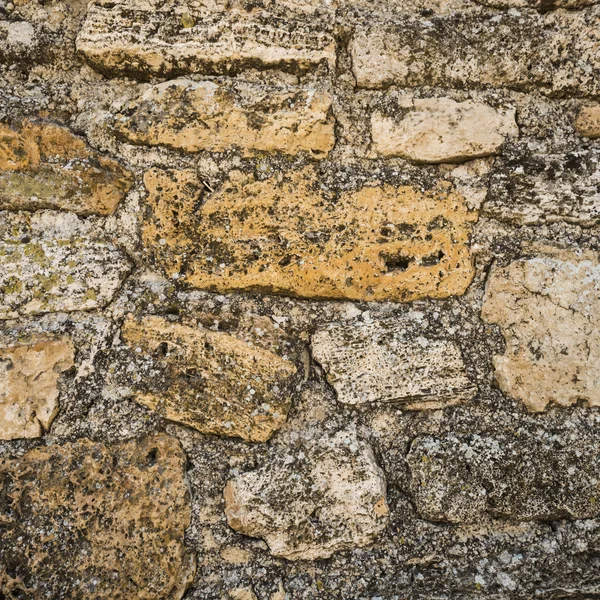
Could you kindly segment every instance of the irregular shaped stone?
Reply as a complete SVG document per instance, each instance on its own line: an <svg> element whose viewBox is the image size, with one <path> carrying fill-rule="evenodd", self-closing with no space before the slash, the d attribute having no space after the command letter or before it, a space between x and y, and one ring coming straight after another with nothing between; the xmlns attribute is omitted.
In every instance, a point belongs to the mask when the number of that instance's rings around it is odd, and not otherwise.
<svg viewBox="0 0 600 600"><path fill-rule="evenodd" d="M8 62L30 58L38 57L40 49L39 38L33 25L26 21L8 21L0 20L0 60Z"/></svg>
<svg viewBox="0 0 600 600"><path fill-rule="evenodd" d="M191 518L190 498L185 478L185 455L176 439L158 435L141 440L107 446L84 439L68 444L37 448L16 459L0 458L0 518L3 540L0 546L0 592L10 597L110 600L125 598L149 600L181 599L194 571L193 556L187 553L183 536Z"/></svg>
<svg viewBox="0 0 600 600"><path fill-rule="evenodd" d="M128 320L123 324L122 335L125 342L152 362L153 373L158 373L139 384L135 397L137 402L163 414L169 419L185 424L205 433L240 437L249 441L265 442L285 421L290 407L293 387L297 382L294 377L297 370L294 364L267 350L255 347L227 333L181 325L161 317L147 316L140 321Z"/></svg>
<svg viewBox="0 0 600 600"><path fill-rule="evenodd" d="M453 87L469 89L492 86L524 91L538 90L544 93L559 95L594 96L600 94L600 6L595 6L578 12L558 11L544 14L510 11L492 16L484 13L456 13L427 19L399 15L393 19L367 19L358 25L349 46L354 72L359 88L379 88L391 85L414 87L423 85Z"/></svg>
<svg viewBox="0 0 600 600"><path fill-rule="evenodd" d="M35 239L9 240L0 242L0 319L11 319L20 316L62 311L87 310L105 307L111 300L130 270L130 265L125 255L113 245L102 240L94 241L79 239L62 239L57 237Z"/></svg>
<svg viewBox="0 0 600 600"><path fill-rule="evenodd" d="M410 489L417 511L426 520L477 523L485 515L521 520L591 519L598 517L600 510L596 501L600 489L597 470L600 450L597 437L579 428L569 434L522 432L517 436L503 434L461 435L446 434L441 437L421 436L413 440L407 458L411 478Z"/></svg>
<svg viewBox="0 0 600 600"><path fill-rule="evenodd" d="M0 439L8 440L40 437L44 430L48 429L59 410L58 399L59 395L58 382L61 373L73 366L74 356L74 347L69 339L45 339L41 338L30 344L23 344L0 349Z"/></svg>
<svg viewBox="0 0 600 600"><path fill-rule="evenodd" d="M359 325L334 325L317 331L312 338L312 354L327 372L327 379L337 392L337 399L343 403L357 405L374 402L396 403L408 410L441 408L471 399L476 394L476 386L469 381L459 347L450 341L429 339L419 336L413 339L407 332L407 323L395 321Z"/></svg>
<svg viewBox="0 0 600 600"><path fill-rule="evenodd" d="M230 82L220 83L212 81L194 82L190 80L180 79L152 86L122 114L117 116L115 131L124 139L135 144L158 145L194 152L205 150L220 152L238 147L247 154L253 151L278 151L293 155L306 151L317 157L324 157L334 146L334 120L331 113L331 95L311 87L275 86L244 82Z"/></svg>
<svg viewBox="0 0 600 600"><path fill-rule="evenodd" d="M176 10L137 0L133 2L92 2L76 43L77 49L94 68L108 75L128 75L139 78L162 77L166 78L195 73L216 75L237 73L248 68L271 68L300 73L315 69L319 64L335 65L336 51L333 35L327 31L328 23L290 12L286 18L265 12L249 13L242 10L227 10L206 14Z"/></svg>
<svg viewBox="0 0 600 600"><path fill-rule="evenodd" d="M590 406L600 406L600 267L597 256L592 253L580 256L562 251L556 251L543 256L518 260L503 268L495 267L489 276L481 317L488 322L500 325L506 344L505 354L494 357L495 376L501 389L509 395L522 401L528 409L535 412L542 411L551 403L567 406L584 399Z"/></svg>
<svg viewBox="0 0 600 600"><path fill-rule="evenodd" d="M574 122L574 126L577 132L582 136L594 139L600 137L600 105L596 105L592 106L585 106L581 107Z"/></svg>
<svg viewBox="0 0 600 600"><path fill-rule="evenodd" d="M423 192L420 187L365 187L357 192L342 192L335 203L321 193L317 174L310 168L261 181L256 181L250 176L236 175L218 191L200 200L201 185L192 171L164 171L154 168L144 175L152 214L146 220L142 233L145 246L170 277L182 278L188 285L214 291L247 290L312 298L342 298L368 300L410 301L428 296L441 298L464 293L473 275L469 246L469 235L477 214L468 210L464 198L443 182L435 189Z"/></svg>
<svg viewBox="0 0 600 600"><path fill-rule="evenodd" d="M520 225L530 225L563 221L591 228L600 221L600 157L596 150L584 150L563 154L541 155L518 149L497 160L490 175L488 193L482 209L483 214L504 221Z"/></svg>
<svg viewBox="0 0 600 600"><path fill-rule="evenodd" d="M383 471L377 466L372 450L351 431L342 430L334 434L324 435L318 439L306 441L283 456L276 456L259 470L243 474L229 481L224 491L228 524L242 534L265 539L272 554L292 560L314 560L328 557L340 550L368 545L385 529L389 513L385 498L386 486Z"/></svg>
<svg viewBox="0 0 600 600"><path fill-rule="evenodd" d="M133 176L118 163L90 149L84 141L70 132L67 128L49 123L36 123L25 120L18 131L0 123L0 209L17 210L53 209L68 210L81 215L110 215L131 187Z"/></svg>
<svg viewBox="0 0 600 600"><path fill-rule="evenodd" d="M496 8L508 9L531 8L544 12L561 8L570 9L578 9L597 4L599 0L475 0L480 4L491 7Z"/></svg>
<svg viewBox="0 0 600 600"><path fill-rule="evenodd" d="M485 104L471 101L457 102L449 98L413 99L413 108L399 120L376 111L372 116L371 121L373 148L376 153L383 156L396 156L420 163L460 162L497 153L507 136L518 136L518 128L515 121L515 110L500 112Z"/></svg>

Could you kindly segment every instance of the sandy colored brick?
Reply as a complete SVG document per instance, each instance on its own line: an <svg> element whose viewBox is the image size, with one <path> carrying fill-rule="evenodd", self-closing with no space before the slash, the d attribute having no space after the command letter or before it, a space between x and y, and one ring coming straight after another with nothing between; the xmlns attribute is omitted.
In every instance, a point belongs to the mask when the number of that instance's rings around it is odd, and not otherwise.
<svg viewBox="0 0 600 600"><path fill-rule="evenodd" d="M244 290L312 298L340 298L370 300L408 301L425 297L441 298L464 293L473 276L469 242L470 230L478 214L468 211L464 199L445 182L427 192L412 186L393 187L389 185L365 188L355 192L342 192L335 202L325 198L320 191L318 177L311 167L260 181L238 173L218 191L200 200L201 185L192 171L168 171L153 169L144 174L150 209L142 233L145 246L170 277L179 277L188 285L214 291Z"/></svg>
<svg viewBox="0 0 600 600"><path fill-rule="evenodd" d="M157 145L193 152L204 150L220 152L239 147L246 155L254 151L281 152L292 155L305 151L318 158L325 157L334 145L334 121L331 111L331 96L326 92L312 87L274 86L244 82L191 81L184 78L152 86L125 111L115 118L115 131L119 136L134 144Z"/></svg>
<svg viewBox="0 0 600 600"><path fill-rule="evenodd" d="M96 69L110 75L129 75L144 79L152 77L170 77L188 74L227 74L236 73L248 68L273 68L294 72L303 72L314 69L321 64L334 65L336 53L334 36L326 30L327 22L290 11L286 16L270 14L269 10L251 13L233 8L208 13L180 6L163 8L159 2L155 7L149 2L137 0L131 2L92 2L76 43L78 52Z"/></svg>
<svg viewBox="0 0 600 600"><path fill-rule="evenodd" d="M185 456L178 441L163 434L109 446L84 439L71 443L33 449L18 459L0 458L0 516L3 542L0 546L0 592L10 597L110 600L121 598L140 600L180 600L194 573L194 557L185 549L184 534L191 521L190 497L185 478Z"/></svg>
<svg viewBox="0 0 600 600"><path fill-rule="evenodd" d="M476 392L476 386L469 380L459 347L450 341L428 339L421 336L409 336L407 324L400 319L391 322L336 324L320 329L313 335L311 344L313 356L325 369L328 381L336 391L338 400L343 403L357 405L379 402L396 404L407 410L434 409L463 402L472 398Z"/></svg>
<svg viewBox="0 0 600 600"><path fill-rule="evenodd" d="M0 209L17 210L54 209L67 210L82 215L111 215L133 184L133 176L117 162L89 148L83 139L76 136L67 128L47 122L34 122L26 120L16 129L0 124Z"/></svg>
<svg viewBox="0 0 600 600"><path fill-rule="evenodd" d="M5 440L40 437L44 431L49 428L59 409L58 399L59 395L58 382L61 373L73 366L74 356L73 344L67 339L48 339L40 338L33 343L17 345L0 349L0 438Z"/></svg>
<svg viewBox="0 0 600 600"><path fill-rule="evenodd" d="M397 156L419 163L460 162L497 153L507 137L518 135L518 128L515 122L515 110L500 112L485 104L471 101L457 102L449 98L413 99L411 109L400 118L386 116L379 112L373 113L371 121L373 148L376 153L383 156Z"/></svg>
<svg viewBox="0 0 600 600"><path fill-rule="evenodd" d="M296 367L293 363L269 351L253 346L227 333L192 327L170 322L166 318L149 316L139 320L126 320L122 330L123 339L141 358L151 360L153 373L160 372L155 376L142 377L135 396L137 402L159 412L169 419L185 424L202 432L242 438L249 441L266 441L285 421L290 408Z"/></svg>
<svg viewBox="0 0 600 600"><path fill-rule="evenodd" d="M600 105L590 105L581 107L576 117L574 124L576 131L582 136L594 139L600 137Z"/></svg>
<svg viewBox="0 0 600 600"><path fill-rule="evenodd" d="M504 267L495 267L489 276L481 315L485 321L499 325L506 341L505 353L494 357L495 376L501 389L507 394L522 401L529 410L536 412L542 411L552 404L568 406L584 400L589 406L600 406L600 265L594 253L579 256L565 251L546 249L546 253L530 258L517 260Z"/></svg>

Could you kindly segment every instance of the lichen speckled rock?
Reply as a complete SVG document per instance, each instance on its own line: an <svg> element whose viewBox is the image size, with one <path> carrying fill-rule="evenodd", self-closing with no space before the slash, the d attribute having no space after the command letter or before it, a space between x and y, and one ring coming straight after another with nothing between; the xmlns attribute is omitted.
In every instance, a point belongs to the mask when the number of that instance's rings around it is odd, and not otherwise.
<svg viewBox="0 0 600 600"><path fill-rule="evenodd" d="M24 59L39 55L40 50L40 45L36 30L31 24L25 21L14 21L0 20L0 60L7 61Z"/></svg>
<svg viewBox="0 0 600 600"><path fill-rule="evenodd" d="M190 185L196 177L189 171L150 170L144 175L152 214L144 226L143 236L146 246L170 277L175 277L192 286L215 291L250 290L312 298L340 298L374 300L408 301L428 296L441 298L464 293L472 278L473 272L469 249L469 234L478 214L467 209L464 198L443 182L427 192L412 186L363 187L360 191L342 193L336 202L329 201L319 190L317 174L310 168L261 181L234 172L221 189L199 201L200 182Z"/></svg>
<svg viewBox="0 0 600 600"><path fill-rule="evenodd" d="M514 110L502 113L484 104L471 101L457 102L449 98L431 98L429 99L414 99L408 111L400 118L375 112L371 118L373 148L376 153L383 156L399 156L418 163L462 162L474 158L489 156L496 153L507 137L518 135L518 128L515 122Z"/></svg>
<svg viewBox="0 0 600 600"><path fill-rule="evenodd" d="M578 113L574 123L575 130L581 135L593 139L600 137L600 105L590 105L586 106L582 106Z"/></svg>
<svg viewBox="0 0 600 600"><path fill-rule="evenodd" d="M159 412L169 419L185 424L202 432L237 437L250 441L264 442L284 423L291 405L291 400L297 369L293 363L267 350L255 347L227 333L178 324L161 317L147 316L139 321L127 319L122 328L122 338L141 358L152 361L154 375L144 379L139 383L135 398L137 402Z"/></svg>
<svg viewBox="0 0 600 600"><path fill-rule="evenodd" d="M311 560L330 557L334 552L350 547L363 546L373 542L386 526L389 512L385 496L386 492L384 475L376 463L371 448L358 438L355 432L343 430L302 444L289 455L276 457L261 469L243 474L229 481L224 492L228 525L245 535L264 538L272 554L292 560Z"/></svg>
<svg viewBox="0 0 600 600"><path fill-rule="evenodd" d="M333 36L325 29L328 23L288 11L286 17L260 12L254 14L243 11L206 11L185 7L137 0L133 2L91 2L85 22L77 38L77 49L92 66L104 73L133 75L141 78L174 76L193 73L212 74L227 74L237 72L247 67L277 68L294 72L300 72L315 68L321 63L331 65L335 64L335 44Z"/></svg>
<svg viewBox="0 0 600 600"><path fill-rule="evenodd" d="M305 151L316 157L325 157L334 145L334 120L331 114L331 95L314 87L276 86L244 82L191 81L185 78L159 84L148 89L122 113L116 117L114 128L118 135L135 144L158 145L194 152L205 150L218 152L240 147L246 155L256 151L279 151L292 155Z"/></svg>
<svg viewBox="0 0 600 600"><path fill-rule="evenodd" d="M59 395L58 382L61 373L73 366L74 350L72 342L67 339L48 339L40 338L31 343L17 345L0 349L0 438L5 440L40 437L50 426L59 409L58 400Z"/></svg>
<svg viewBox="0 0 600 600"><path fill-rule="evenodd" d="M47 208L67 210L83 215L111 215L131 186L133 178L118 162L90 149L83 139L76 136L66 128L47 122L32 122L27 120L15 129L0 124L0 209L17 210L31 210Z"/></svg>
<svg viewBox="0 0 600 600"><path fill-rule="evenodd" d="M191 517L189 492L184 477L185 456L178 442L164 434L108 447L85 439L76 442L34 449L19 458L0 458L0 513L3 541L0 545L0 592L7 597L52 598L103 600L131 599L152 600L180 599L194 571L193 556L187 553L184 544L184 534Z"/></svg>
<svg viewBox="0 0 600 600"><path fill-rule="evenodd" d="M486 294L482 309L482 319L499 325L506 341L506 353L494 357L495 377L504 392L522 401L530 411L543 411L550 403L567 406L582 400L592 406L600 406L600 265L596 254L578 256L572 253L548 249L548 254L515 261L503 268L497 267L492 270L486 288Z"/></svg>
<svg viewBox="0 0 600 600"><path fill-rule="evenodd" d="M472 398L476 392L476 386L469 380L459 348L454 343L444 340L427 339L421 335L409 336L407 322L335 325L318 330L312 337L311 345L313 356L325 369L328 382L335 388L339 402L357 405L378 402L396 404L407 410L426 409L436 409L460 403Z"/></svg>

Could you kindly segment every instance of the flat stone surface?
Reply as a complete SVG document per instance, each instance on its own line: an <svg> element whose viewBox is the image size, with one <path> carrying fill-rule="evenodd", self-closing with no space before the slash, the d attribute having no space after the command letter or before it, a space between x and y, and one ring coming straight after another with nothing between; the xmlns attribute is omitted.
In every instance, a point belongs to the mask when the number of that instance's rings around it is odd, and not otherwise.
<svg viewBox="0 0 600 600"><path fill-rule="evenodd" d="M50 426L59 409L58 399L59 395L58 382L61 373L73 366L74 356L73 344L67 339L47 339L41 338L32 343L0 348L0 439L8 440L40 437Z"/></svg>
<svg viewBox="0 0 600 600"><path fill-rule="evenodd" d="M600 491L597 469L600 452L599 440L589 431L574 430L569 434L549 434L540 429L540 434L508 435L504 434L420 436L413 441L406 459L411 475L410 489L416 508L422 517L429 520L459 523L479 523L485 515L518 520L590 519L598 516L600 509L596 500Z"/></svg>
<svg viewBox="0 0 600 600"><path fill-rule="evenodd" d="M33 122L25 120L17 130L0 123L0 209L17 210L53 209L68 210L81 215L111 215L133 184L133 176L117 162L102 155L89 148L85 142L65 127L45 122Z"/></svg>
<svg viewBox="0 0 600 600"><path fill-rule="evenodd" d="M376 464L372 450L351 431L342 430L334 434L323 435L317 440L306 441L281 456L277 456L266 465L258 470L243 474L229 481L224 491L228 524L237 531L245 535L264 538L272 554L292 560L312 560L329 557L337 551L368 545L385 529L389 513L385 498L386 486L383 472Z"/></svg>
<svg viewBox="0 0 600 600"><path fill-rule="evenodd" d="M18 60L39 56L40 46L36 30L32 24L26 21L15 21L0 20L0 59L8 61Z"/></svg>
<svg viewBox="0 0 600 600"><path fill-rule="evenodd" d="M285 421L290 407L297 368L293 363L267 350L256 347L227 333L181 325L160 317L148 316L138 321L128 319L123 325L122 338L143 359L152 362L152 373L160 373L142 380L135 395L136 402L159 412L169 419L185 424L202 432L243 438L248 441L266 441Z"/></svg>
<svg viewBox="0 0 600 600"><path fill-rule="evenodd" d="M96 69L110 75L128 75L144 79L156 76L165 78L187 74L234 74L248 68L272 68L301 73L325 64L331 67L335 64L336 51L334 37L327 29L329 22L289 10L286 16L274 14L269 10L250 13L243 10L219 10L206 12L179 5L165 8L159 3L136 0L124 2L92 2L77 40L77 50Z"/></svg>
<svg viewBox="0 0 600 600"><path fill-rule="evenodd" d="M250 176L236 174L217 191L200 202L200 191L203 187L192 171L168 171L153 169L144 174L152 214L146 220L143 230L144 245L170 277L180 277L188 285L214 291L246 290L313 298L340 298L370 300L408 301L425 297L441 298L464 293L473 276L469 245L469 235L477 214L468 210L464 198L442 181L436 189L424 191L419 187L364 187L361 191L341 193L336 202L331 202L319 190L319 179L311 167L257 182Z"/></svg>
<svg viewBox="0 0 600 600"><path fill-rule="evenodd" d="M105 241L92 241L78 238L66 239L58 237L9 240L0 242L0 319L11 319L20 316L62 311L87 310L104 307L109 303L130 270L130 264L125 255L113 245Z"/></svg>
<svg viewBox="0 0 600 600"><path fill-rule="evenodd" d="M371 18L357 26L349 47L354 72L359 88L380 88L389 85L408 87L437 85L462 88L503 87L521 91L539 90L546 94L593 96L600 94L600 41L597 34L600 29L600 5L576 12L560 11L542 14L531 12L515 13L510 11L494 15L471 13L458 13L427 19L400 16L378 20Z"/></svg>
<svg viewBox="0 0 600 600"><path fill-rule="evenodd" d="M471 159L496 154L507 137L519 135L514 110L500 112L485 104L471 101L457 102L449 98L431 98L429 99L413 99L412 109L400 116L386 116L380 112L375 112L371 119L373 150L379 155L401 157L419 163L462 162Z"/></svg>
<svg viewBox="0 0 600 600"><path fill-rule="evenodd" d="M3 542L0 546L0 592L10 597L112 600L123 598L150 600L180 599L194 571L193 556L187 555L183 536L191 518L190 496L185 479L185 456L178 442L162 434L136 441L107 446L84 439L71 443L34 449L21 457L0 459L0 514Z"/></svg>
<svg viewBox="0 0 600 600"><path fill-rule="evenodd" d="M600 137L600 105L582 106L576 117L574 125L577 132L581 135L592 139Z"/></svg>
<svg viewBox="0 0 600 600"><path fill-rule="evenodd" d="M356 405L377 402L398 404L406 410L425 409L435 409L469 400L476 394L476 387L468 378L460 350L457 345L450 341L428 339L422 336L409 336L405 322L395 320L387 323L383 322L361 325L336 324L317 331L312 338L311 346L314 359L322 365L326 372L328 382L335 388L339 402Z"/></svg>
<svg viewBox="0 0 600 600"><path fill-rule="evenodd" d="M293 155L305 151L318 158L325 157L334 145L334 121L331 111L331 95L312 87L276 86L244 82L219 82L209 81L195 82L184 78L152 86L131 105L128 110L116 117L115 130L119 136L132 143L153 146L158 145L194 152L205 150L220 152L238 147L247 154L253 151L278 151Z"/></svg>
<svg viewBox="0 0 600 600"><path fill-rule="evenodd" d="M567 252L548 249L548 254L515 261L504 268L494 267L489 276L481 315L485 321L499 325L506 342L505 354L494 356L495 376L502 390L507 394L522 401L530 411L544 411L550 403L567 406L583 400L591 406L600 406L600 265L595 253L579 256Z"/></svg>

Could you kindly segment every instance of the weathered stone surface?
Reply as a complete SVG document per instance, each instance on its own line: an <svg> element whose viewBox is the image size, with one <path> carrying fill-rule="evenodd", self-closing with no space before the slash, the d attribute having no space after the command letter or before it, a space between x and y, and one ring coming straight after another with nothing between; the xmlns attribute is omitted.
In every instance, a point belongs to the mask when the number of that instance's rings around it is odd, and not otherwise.
<svg viewBox="0 0 600 600"><path fill-rule="evenodd" d="M542 12L553 10L560 8L571 9L578 9L597 4L599 0L475 0L480 4L495 8L509 9L532 8L536 9Z"/></svg>
<svg viewBox="0 0 600 600"><path fill-rule="evenodd" d="M584 137L592 138L596 138L600 137L600 105L595 105L591 106L582 106L578 113L574 125L577 132Z"/></svg>
<svg viewBox="0 0 600 600"><path fill-rule="evenodd" d="M5 440L40 437L44 430L48 429L59 409L58 400L59 395L58 382L61 373L67 370L73 365L74 349L69 339L38 339L34 344L23 344L0 349L0 438Z"/></svg>
<svg viewBox="0 0 600 600"><path fill-rule="evenodd" d="M292 560L311 560L330 557L336 551L371 544L387 524L388 512L384 474L377 465L371 449L351 431L343 430L304 443L292 451L294 455L278 456L259 470L243 474L229 481L224 491L226 505L225 512L230 526L244 535L264 538L272 554Z"/></svg>
<svg viewBox="0 0 600 600"><path fill-rule="evenodd" d="M151 600L180 599L193 572L193 557L186 554L184 534L191 517L190 499L185 479L185 456L177 440L160 435L109 447L85 439L69 444L38 448L17 459L0 459L0 521L2 525L2 542L0 546L0 592L10 597L110 600L125 598Z"/></svg>
<svg viewBox="0 0 600 600"><path fill-rule="evenodd" d="M433 409L460 403L473 397L477 389L470 381L466 373L460 350L454 343L444 340L427 339L422 336L413 339L407 334L406 323L395 321L359 325L334 325L317 331L312 338L312 352L314 357L325 369L329 383L335 388L339 402L358 405L372 402L397 403L407 410L422 409Z"/></svg>
<svg viewBox="0 0 600 600"><path fill-rule="evenodd" d="M518 128L515 121L515 110L500 112L485 104L471 101L457 102L449 98L413 99L413 108L399 120L376 111L371 118L373 148L376 153L383 156L396 156L420 163L460 162L497 153L507 136L518 136Z"/></svg>
<svg viewBox="0 0 600 600"><path fill-rule="evenodd" d="M39 52L39 44L35 28L26 21L10 21L0 20L0 60L11 61L26 59L28 57L36 56Z"/></svg>
<svg viewBox="0 0 600 600"><path fill-rule="evenodd" d="M111 215L132 184L134 178L118 163L90 149L84 141L65 128L51 123L37 123L25 120L18 131L0 123L0 209L18 210L25 209L31 210L47 208L73 211L81 215Z"/></svg>
<svg viewBox="0 0 600 600"><path fill-rule="evenodd" d="M445 297L463 293L471 281L473 273L468 243L471 226L478 216L467 209L464 198L443 182L435 189L424 191L416 187L365 187L357 192L343 192L334 203L320 192L318 176L311 168L257 182L250 176L236 175L219 190L200 202L198 190L202 189L193 172L150 170L144 175L152 213L145 223L143 237L146 246L170 277L182 278L189 285L214 291L249 290L313 298L336 298L407 301L428 296Z"/></svg>
<svg viewBox="0 0 600 600"><path fill-rule="evenodd" d="M564 221L590 227L598 223L600 218L600 157L595 150L583 150L565 154L536 154L518 149L505 157L497 159L490 176L488 194L482 209L482 214L504 221L520 225L528 225Z"/></svg>
<svg viewBox="0 0 600 600"><path fill-rule="evenodd" d="M87 18L77 38L77 49L93 67L108 75L125 74L140 78L169 77L192 73L211 74L227 74L236 73L246 68L275 68L295 72L303 72L315 68L320 64L335 65L335 38L326 30L327 22L289 13L287 18L263 12L249 13L233 9L206 14L161 8L160 4L137 0L133 2L92 3L88 11Z"/></svg>
<svg viewBox="0 0 600 600"><path fill-rule="evenodd" d="M122 252L106 241L90 241L82 239L63 239L59 237L35 239L9 240L0 242L0 319L10 319L18 316L62 311L86 310L103 307L108 304L130 270L129 262Z"/></svg>
<svg viewBox="0 0 600 600"><path fill-rule="evenodd" d="M162 413L169 419L188 425L202 432L237 437L250 441L265 441L285 422L290 406L296 368L294 364L267 350L255 347L227 333L181 325L160 317L148 316L139 321L128 320L123 324L122 334L124 341L144 357L152 360L153 372L161 373L141 383L135 397L137 402Z"/></svg>
<svg viewBox="0 0 600 600"><path fill-rule="evenodd" d="M519 520L554 520L566 518L585 519L597 517L600 511L597 500L600 489L597 467L600 456L600 446L592 434L579 430L572 432L571 436L542 434L510 435L459 435L447 434L442 437L422 436L413 440L407 459L411 477L410 490L419 513L426 520L477 523L485 514Z"/></svg>
<svg viewBox="0 0 600 600"><path fill-rule="evenodd" d="M482 314L483 320L499 325L506 341L505 355L494 356L495 375L502 391L522 401L530 411L542 411L551 403L567 406L584 399L590 406L600 406L600 265L595 254L579 256L566 252L549 250L547 255L515 261L506 267L493 269L488 280Z"/></svg>
<svg viewBox="0 0 600 600"><path fill-rule="evenodd" d="M196 82L184 78L156 85L150 88L125 112L116 117L115 130L121 137L135 144L160 145L192 152L204 150L219 152L239 147L247 154L252 151L278 151L293 155L306 151L319 158L325 157L334 145L334 121L331 111L331 95L312 87L274 86L244 82L221 82L208 81Z"/></svg>
<svg viewBox="0 0 600 600"><path fill-rule="evenodd" d="M496 15L457 13L425 20L399 16L394 19L371 20L358 26L350 43L353 70L359 87L379 88L392 84L408 87L424 85L476 88L482 86L494 86L526 91L536 89L549 94L592 96L600 94L600 7L595 6L578 12L557 11L544 14L507 12Z"/></svg>

